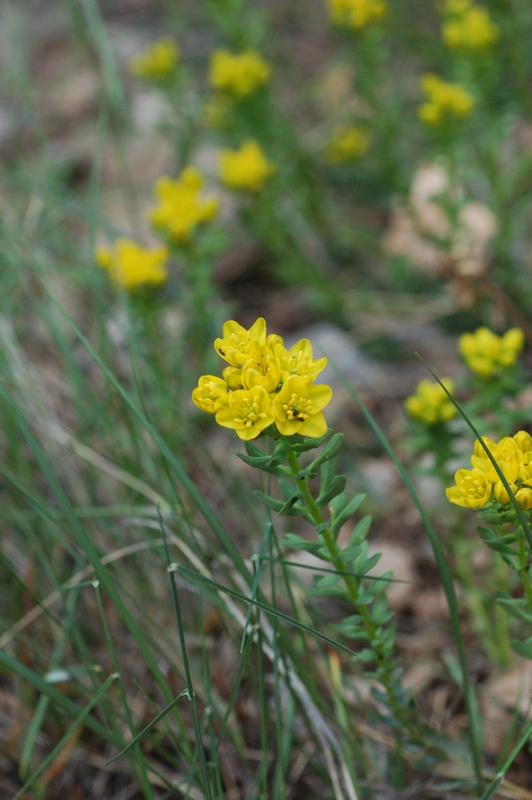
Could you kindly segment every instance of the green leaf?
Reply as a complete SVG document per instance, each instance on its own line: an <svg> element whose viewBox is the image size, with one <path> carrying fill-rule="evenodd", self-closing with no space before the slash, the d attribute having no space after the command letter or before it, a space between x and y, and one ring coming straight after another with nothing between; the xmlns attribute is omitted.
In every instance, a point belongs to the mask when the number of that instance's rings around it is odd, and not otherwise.
<svg viewBox="0 0 532 800"><path fill-rule="evenodd" d="M317 508L322 508L327 505L338 495L344 491L346 484L346 477L342 475L336 475L329 483L329 484L324 491L323 488L315 501Z"/></svg>
<svg viewBox="0 0 532 800"><path fill-rule="evenodd" d="M515 548L511 547L510 544L515 542L517 537L513 534L503 535L499 536L489 529L483 526L477 526L477 530L481 538L485 544L495 551L501 553L508 555L515 555Z"/></svg>
<svg viewBox="0 0 532 800"><path fill-rule="evenodd" d="M336 456L342 447L344 435L341 432L333 435L319 456L308 465L302 472L301 478L305 475L316 475L322 464Z"/></svg>
<svg viewBox="0 0 532 800"><path fill-rule="evenodd" d="M315 438L306 437L299 441L297 440L291 440L290 445L291 449L296 453L302 453L319 447L327 441L333 433L333 429L329 428L323 436Z"/></svg>
<svg viewBox="0 0 532 800"><path fill-rule="evenodd" d="M514 651L520 655L528 659L532 659L532 637L530 637L524 642L514 639L510 640L510 644Z"/></svg>
<svg viewBox="0 0 532 800"><path fill-rule="evenodd" d="M333 516L330 527L331 531L335 534L339 532L343 524L349 520L357 510L359 506L365 498L365 494L359 494L352 498L346 505Z"/></svg>
<svg viewBox="0 0 532 800"><path fill-rule="evenodd" d="M497 592L496 601L511 616L532 625L532 615L530 612L527 600L524 598L513 598L509 596L501 596Z"/></svg>
<svg viewBox="0 0 532 800"><path fill-rule="evenodd" d="M255 496L259 499L269 508L273 510L278 512L282 509L285 504L281 501L273 498L269 495L259 490L254 491Z"/></svg>
<svg viewBox="0 0 532 800"><path fill-rule="evenodd" d="M372 518L369 514L361 518L354 528L349 540L348 545L350 547L360 544L366 537L372 522Z"/></svg>
<svg viewBox="0 0 532 800"><path fill-rule="evenodd" d="M285 547L295 550L301 550L310 552L317 555L324 545L321 542L311 541L304 539L298 535L293 533L287 533L280 543Z"/></svg>

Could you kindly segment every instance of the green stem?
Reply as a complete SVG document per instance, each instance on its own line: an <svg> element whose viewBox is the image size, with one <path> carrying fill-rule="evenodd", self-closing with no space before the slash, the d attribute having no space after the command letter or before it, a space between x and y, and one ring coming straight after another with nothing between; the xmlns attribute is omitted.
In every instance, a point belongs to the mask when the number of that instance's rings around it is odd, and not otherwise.
<svg viewBox="0 0 532 800"><path fill-rule="evenodd" d="M421 743L422 739L417 731L413 729L411 722L399 702L396 692L392 675L393 662L380 644L375 644L377 632L377 627L371 618L367 605L358 602L360 580L344 574L343 579L350 598L362 620L365 632L372 647L379 670L379 677L386 691L391 709L395 717L410 733L413 739ZM307 478L297 478L300 471L297 455L292 449L288 448L287 459L295 481L304 496L306 505L316 526L321 526L325 521L321 512L315 502L309 487ZM341 553L331 529L327 527L321 532L329 553L331 562L338 572L345 573L345 565L341 559Z"/></svg>
<svg viewBox="0 0 532 800"><path fill-rule="evenodd" d="M519 536L518 545L519 575L521 579L530 610L532 613L532 586L528 570L528 560L525 548L525 543L523 538Z"/></svg>

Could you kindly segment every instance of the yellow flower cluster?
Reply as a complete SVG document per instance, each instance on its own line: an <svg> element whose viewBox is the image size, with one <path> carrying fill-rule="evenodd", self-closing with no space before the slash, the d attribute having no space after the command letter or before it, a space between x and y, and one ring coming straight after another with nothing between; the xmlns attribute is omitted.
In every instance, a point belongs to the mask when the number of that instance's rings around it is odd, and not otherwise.
<svg viewBox="0 0 532 800"><path fill-rule="evenodd" d="M189 166L184 169L175 181L167 177L162 177L157 180L154 187L155 194L158 200L158 205L149 211L148 216L154 227L161 230L171 239L178 243L184 244L188 243L195 228L202 223L210 221L218 213L219 201L215 196L200 197L204 184L204 179L196 168Z"/></svg>
<svg viewBox="0 0 532 800"><path fill-rule="evenodd" d="M328 0L328 5L331 18L334 24L345 26L354 29L360 29L365 27L370 24L380 22L385 18L388 13L389 8L386 0Z"/></svg>
<svg viewBox="0 0 532 800"><path fill-rule="evenodd" d="M442 33L445 44L452 49L477 51L489 48L497 41L499 34L498 28L492 21L487 9L474 3L470 0L449 0L444 7L444 13L447 17L443 24Z"/></svg>
<svg viewBox="0 0 532 800"><path fill-rule="evenodd" d="M103 247L96 248L95 259L97 263L107 271L112 282L123 287L128 290L132 290L141 285L148 284L159 285L167 279L167 271L165 263L168 257L167 247L161 246L150 249L144 247L122 236L115 241L113 250Z"/></svg>
<svg viewBox="0 0 532 800"><path fill-rule="evenodd" d="M332 389L327 385L314 385L313 381L326 365L327 358L313 359L312 344L306 339L302 339L289 349L285 347L282 337L276 334L267 335L265 319L260 318L247 330L232 319L224 324L222 337L214 340L215 351L229 364L223 371L223 379L212 375L202 376L192 394L192 399L196 406L208 414L215 414L216 423L224 427L234 429L239 439L248 440L256 438L272 423L282 435L289 436L295 434L317 437L325 434L327 426L322 410L332 398Z"/></svg>
<svg viewBox="0 0 532 800"><path fill-rule="evenodd" d="M342 126L336 129L331 139L326 146L324 153L326 159L330 164L343 163L358 159L366 153L370 143L370 135L368 131L360 126Z"/></svg>
<svg viewBox="0 0 532 800"><path fill-rule="evenodd" d="M164 80L172 76L176 69L180 56L178 47L173 39L165 37L156 41L147 49L142 53L131 60L130 65L131 72L138 77L149 80Z"/></svg>
<svg viewBox="0 0 532 800"><path fill-rule="evenodd" d="M259 192L275 171L273 164L268 161L260 145L254 140L246 140L237 151L226 149L219 151L219 172L222 182L230 189L252 192Z"/></svg>
<svg viewBox="0 0 532 800"><path fill-rule="evenodd" d="M496 376L513 365L517 359L524 346L524 332L519 328L511 328L501 338L486 327L480 327L473 334L467 333L462 335L459 340L459 351L469 368L480 377L486 379Z"/></svg>
<svg viewBox="0 0 532 800"><path fill-rule="evenodd" d="M470 114L475 104L473 96L460 84L446 82L433 73L428 73L421 79L421 86L428 100L419 107L419 117L427 125L431 127L439 127L454 120L461 120Z"/></svg>
<svg viewBox="0 0 532 800"><path fill-rule="evenodd" d="M510 497L480 442L477 439L471 459L473 470L461 469L455 473L455 486L446 489L446 495L449 501L462 507L475 508L484 507L491 499L504 505L510 504ZM497 443L484 436L483 440L507 481L520 507L525 510L532 510L532 437L525 431L520 431L512 437L505 437Z"/></svg>
<svg viewBox="0 0 532 800"><path fill-rule="evenodd" d="M454 417L456 413L455 407L448 397L444 390L438 383L423 379L418 385L415 394L407 398L405 407L409 415L430 425L446 422ZM441 380L448 392L453 394L455 389L453 381L447 377Z"/></svg>
<svg viewBox="0 0 532 800"><path fill-rule="evenodd" d="M210 84L216 90L227 94L238 100L243 99L252 95L269 81L271 73L271 66L254 50L249 50L243 53L234 55L225 50L216 50L211 55L209 75Z"/></svg>

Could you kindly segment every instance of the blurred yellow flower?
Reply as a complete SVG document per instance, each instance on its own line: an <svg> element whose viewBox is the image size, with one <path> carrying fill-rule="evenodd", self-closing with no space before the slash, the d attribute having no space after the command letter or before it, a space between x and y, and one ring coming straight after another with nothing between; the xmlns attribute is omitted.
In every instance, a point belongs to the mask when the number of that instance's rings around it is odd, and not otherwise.
<svg viewBox="0 0 532 800"><path fill-rule="evenodd" d="M428 100L419 107L419 117L427 125L431 127L440 127L447 123L467 117L471 112L475 104L473 96L460 84L446 82L433 73L428 73L421 79L421 86Z"/></svg>
<svg viewBox="0 0 532 800"><path fill-rule="evenodd" d="M381 22L387 15L389 10L388 3L384 0L328 0L328 6L331 18L334 24L348 27L354 29L360 29L370 24Z"/></svg>
<svg viewBox="0 0 532 800"><path fill-rule="evenodd" d="M409 415L430 425L446 422L456 415L456 408L450 400L444 390L438 383L423 379L418 385L415 394L407 398L405 402L405 407ZM453 394L455 389L453 381L445 377L442 382L449 392Z"/></svg>
<svg viewBox="0 0 532 800"><path fill-rule="evenodd" d="M230 189L252 192L258 192L273 174L275 169L272 163L268 161L260 145L255 141L250 139L244 142L239 149L235 151L227 149L221 150L218 156L219 172L222 182Z"/></svg>
<svg viewBox="0 0 532 800"><path fill-rule="evenodd" d="M517 359L524 346L524 332L519 328L512 328L500 337L486 327L480 327L473 333L465 333L460 337L458 348L468 367L480 377L486 379L496 376L513 365Z"/></svg>
<svg viewBox="0 0 532 800"><path fill-rule="evenodd" d="M455 486L446 489L446 496L450 502L463 507L474 508L484 507L491 497L492 485L483 471L476 469L471 470L461 469L455 473Z"/></svg>
<svg viewBox="0 0 532 800"><path fill-rule="evenodd" d="M270 80L271 66L254 50L249 50L243 53L234 55L225 50L215 50L211 56L209 74L209 80L212 87L218 91L226 93L237 99L243 99L253 94Z"/></svg>
<svg viewBox="0 0 532 800"><path fill-rule="evenodd" d="M155 182L154 190L159 204L148 212L149 219L153 226L161 230L176 242L185 244L189 242L196 227L201 224L212 220L218 212L219 204L218 198L212 195L202 198L201 194L204 184L204 180L200 173L193 167L189 166L185 168L177 179L173 180L167 177L161 177Z"/></svg>
<svg viewBox="0 0 532 800"><path fill-rule="evenodd" d="M484 506L491 497L500 504L505 505L509 504L511 498L498 473L480 441L476 440L471 458L472 470L460 469L455 476L455 486L446 489L447 498L455 504L471 508ZM507 482L520 507L525 510L532 510L532 438L527 431L519 431L512 437L503 437L499 442L495 442L487 437L483 437L483 441Z"/></svg>
<svg viewBox="0 0 532 800"><path fill-rule="evenodd" d="M450 17L443 22L442 34L445 44L452 49L477 51L487 49L497 41L499 34L498 28L491 19L489 12L486 8L469 3L464 6L448 4L443 11Z"/></svg>
<svg viewBox="0 0 532 800"><path fill-rule="evenodd" d="M366 153L370 143L370 134L366 129L360 126L341 126L336 129L331 139L326 146L324 150L324 155L327 161L331 163L343 163L358 159Z"/></svg>
<svg viewBox="0 0 532 800"><path fill-rule="evenodd" d="M173 75L178 64L180 55L178 47L174 40L168 37L164 37L156 41L142 53L131 60L130 65L131 72L138 77L149 80L165 80Z"/></svg>
<svg viewBox="0 0 532 800"><path fill-rule="evenodd" d="M167 247L146 248L127 238L121 237L114 242L114 249L99 247L95 250L95 261L106 270L112 282L131 291L140 285L149 284L159 285L167 279L166 263L168 256Z"/></svg>

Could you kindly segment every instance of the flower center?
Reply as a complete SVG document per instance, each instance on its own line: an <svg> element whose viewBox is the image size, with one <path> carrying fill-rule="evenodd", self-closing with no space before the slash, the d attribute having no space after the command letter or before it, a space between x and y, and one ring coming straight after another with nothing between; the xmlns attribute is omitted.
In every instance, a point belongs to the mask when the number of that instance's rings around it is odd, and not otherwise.
<svg viewBox="0 0 532 800"><path fill-rule="evenodd" d="M248 428L252 427L255 422L260 419L263 419L267 416L265 412L261 412L259 403L260 397L257 395L252 398L247 396L242 399L239 411L240 411L240 416L235 418L236 423L245 425Z"/></svg>
<svg viewBox="0 0 532 800"><path fill-rule="evenodd" d="M283 408L289 420L295 420L299 422L304 422L312 412L312 404L311 400L302 397L298 397L296 393L293 393L288 403L283 404Z"/></svg>

